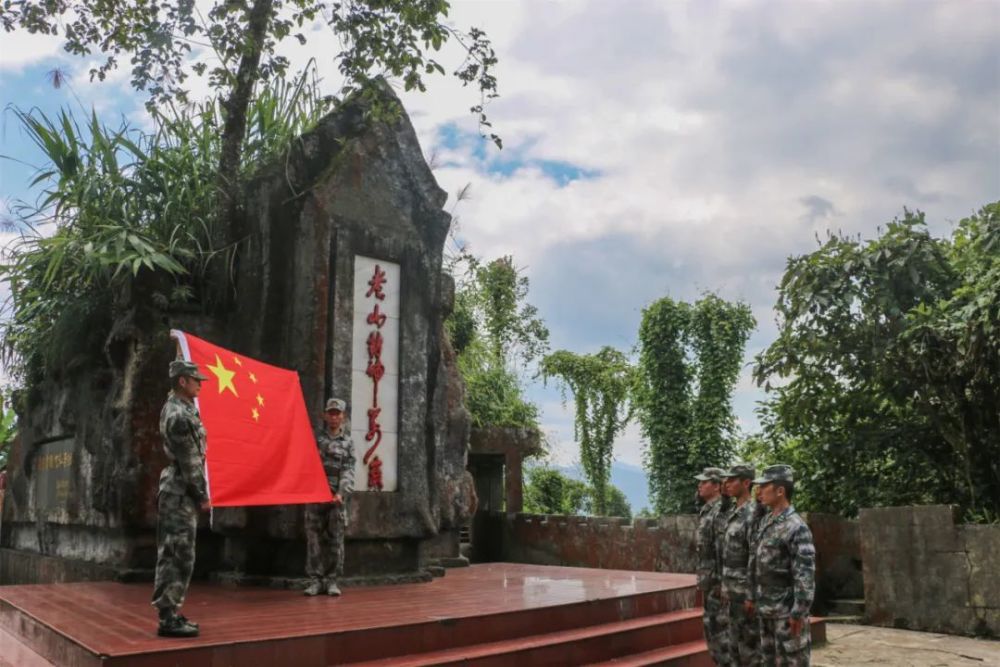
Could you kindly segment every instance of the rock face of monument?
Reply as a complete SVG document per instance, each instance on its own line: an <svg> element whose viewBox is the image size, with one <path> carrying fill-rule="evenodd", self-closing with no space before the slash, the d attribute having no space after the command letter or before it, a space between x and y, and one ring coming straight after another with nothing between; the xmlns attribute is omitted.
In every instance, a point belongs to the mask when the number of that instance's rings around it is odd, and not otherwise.
<svg viewBox="0 0 1000 667"><path fill-rule="evenodd" d="M471 479L465 469L469 428L462 387L442 324L452 305L454 286L442 270L442 253L451 218L441 209L447 197L435 182L406 115L390 124L365 125L362 106L348 102L297 141L285 159L261 170L247 188L243 226L231 232L239 244L231 303L222 316L174 312L127 322L108 335L101 358L86 360L82 374L44 379L23 403L21 438L11 457L12 482L0 536L0 580L4 583L147 575L155 559L156 483L165 460L158 433L158 412L167 391L165 368L174 351L167 332L176 327L261 361L298 370L308 409L318 425L325 399L338 396L348 402L357 458L357 487L349 505L346 577L420 576L427 566L458 555L458 528L467 522L476 502ZM298 577L305 563L302 507L218 508L199 536L198 570L236 579Z"/></svg>

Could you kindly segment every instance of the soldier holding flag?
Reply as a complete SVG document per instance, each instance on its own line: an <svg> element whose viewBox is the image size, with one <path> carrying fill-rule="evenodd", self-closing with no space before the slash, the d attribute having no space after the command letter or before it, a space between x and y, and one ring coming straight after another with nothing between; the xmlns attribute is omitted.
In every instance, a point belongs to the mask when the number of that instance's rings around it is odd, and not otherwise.
<svg viewBox="0 0 1000 667"><path fill-rule="evenodd" d="M157 558L152 605L159 610L158 635L168 637L196 637L199 633L199 626L177 613L184 601L194 567L198 511L211 507L205 471L205 452L206 434L194 402L201 390L201 383L208 378L201 374L195 362L176 360L169 365L169 375L172 385L171 392L161 411L160 430L170 464L163 469L160 477L158 497Z"/></svg>
<svg viewBox="0 0 1000 667"><path fill-rule="evenodd" d="M305 511L305 523L307 539L306 573L310 581L304 593L310 597L324 592L332 597L341 595L336 579L343 573L344 549L344 535L346 530L347 516L345 505L354 486L355 453L346 420L346 404L342 399L332 398L327 401L323 418L324 424L316 438L323 466L333 497L333 502L308 504Z"/></svg>

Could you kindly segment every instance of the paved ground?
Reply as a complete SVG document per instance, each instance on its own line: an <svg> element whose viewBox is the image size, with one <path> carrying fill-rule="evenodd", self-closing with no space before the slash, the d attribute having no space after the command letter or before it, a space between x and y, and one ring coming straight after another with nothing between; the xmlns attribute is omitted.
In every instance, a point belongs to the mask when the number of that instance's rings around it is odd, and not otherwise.
<svg viewBox="0 0 1000 667"><path fill-rule="evenodd" d="M1000 641L984 640L929 633L890 629L868 626L831 623L827 625L828 644L813 650L812 667L834 667L872 665L876 664L912 667L953 667L1000 666Z"/></svg>

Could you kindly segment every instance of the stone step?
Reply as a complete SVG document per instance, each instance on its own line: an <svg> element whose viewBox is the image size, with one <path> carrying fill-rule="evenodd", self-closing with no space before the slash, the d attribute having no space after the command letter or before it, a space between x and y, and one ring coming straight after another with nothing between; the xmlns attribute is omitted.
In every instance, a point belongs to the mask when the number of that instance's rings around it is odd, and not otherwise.
<svg viewBox="0 0 1000 667"><path fill-rule="evenodd" d="M351 664L350 667L421 667L433 665L476 665L480 667L501 667L516 664L520 667L535 665L570 664L582 664L595 660L603 660L645 652L668 645L688 644L699 641L702 631L701 610L697 608L645 616L628 620L581 627L563 631L524 636L502 641ZM690 662L691 666L704 663Z"/></svg>
<svg viewBox="0 0 1000 667"><path fill-rule="evenodd" d="M836 615L834 616L825 616L824 620L829 623L840 624L864 624L864 616L844 615Z"/></svg>
<svg viewBox="0 0 1000 667"><path fill-rule="evenodd" d="M829 601L829 616L858 616L863 617L865 610L865 599L837 599Z"/></svg>

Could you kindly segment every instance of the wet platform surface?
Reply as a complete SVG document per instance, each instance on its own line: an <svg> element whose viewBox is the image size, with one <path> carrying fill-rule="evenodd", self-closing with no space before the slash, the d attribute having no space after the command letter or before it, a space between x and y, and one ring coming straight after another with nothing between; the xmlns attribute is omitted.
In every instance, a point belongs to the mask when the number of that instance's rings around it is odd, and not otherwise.
<svg viewBox="0 0 1000 667"><path fill-rule="evenodd" d="M85 665L177 665L282 664L287 665L334 664L428 650L457 641L463 644L482 642L551 624L554 630L605 618L611 621L641 613L655 613L694 606L694 575L590 569L499 563L449 570L446 576L424 583L345 589L343 597L305 597L299 591L228 587L194 583L182 612L201 626L201 636L193 639L164 639L156 636L156 613L149 603L152 585L97 582L0 587L0 649L31 650L54 664Z"/></svg>

